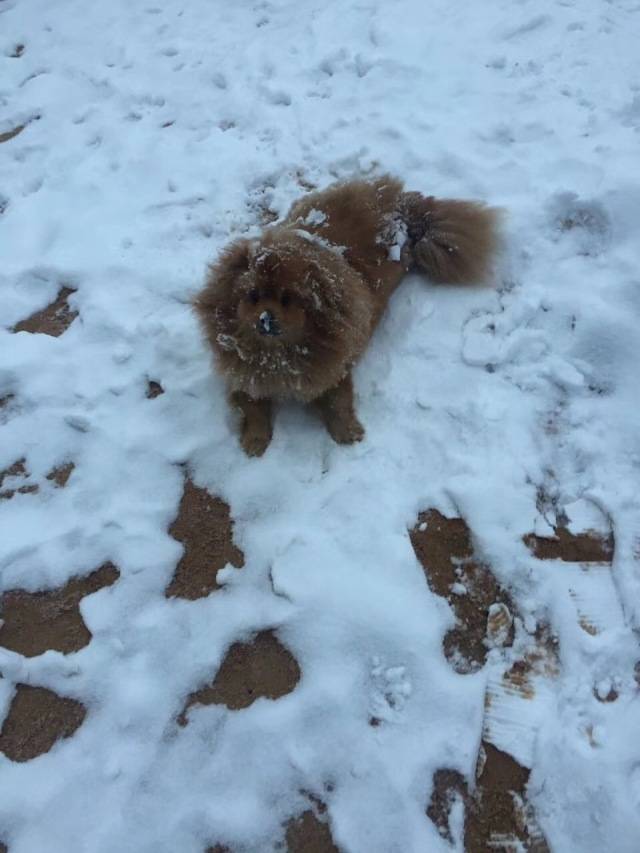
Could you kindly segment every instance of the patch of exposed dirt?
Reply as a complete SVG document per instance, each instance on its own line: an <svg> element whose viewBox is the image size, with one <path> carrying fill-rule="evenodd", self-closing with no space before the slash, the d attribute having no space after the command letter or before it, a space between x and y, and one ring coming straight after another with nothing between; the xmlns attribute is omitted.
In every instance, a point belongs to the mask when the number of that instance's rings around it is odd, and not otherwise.
<svg viewBox="0 0 640 853"><path fill-rule="evenodd" d="M291 819L287 824L286 835L287 853L339 853L339 849L333 841L329 825L317 817L313 810L309 809L296 818Z"/></svg>
<svg viewBox="0 0 640 853"><path fill-rule="evenodd" d="M31 494L36 493L40 490L37 484L28 484L15 489L6 490L0 493L0 499L10 499L16 494Z"/></svg>
<svg viewBox="0 0 640 853"><path fill-rule="evenodd" d="M599 630L597 626L595 625L584 616L580 616L578 622L579 626L587 633L592 636L597 636Z"/></svg>
<svg viewBox="0 0 640 853"><path fill-rule="evenodd" d="M10 590L0 595L0 611L3 621L0 627L0 645L28 657L40 655L51 648L66 654L77 651L89 643L92 636L81 617L79 605L82 598L114 583L120 575L114 564L106 563L87 576L73 578L65 586L52 590L32 593L21 590Z"/></svg>
<svg viewBox="0 0 640 853"><path fill-rule="evenodd" d="M461 799L465 807L464 844L466 853L486 853L492 849L517 852L518 842L530 853L549 853L549 847L536 824L531 810L526 803L526 788L530 773L528 769L521 766L510 756L487 742L483 742L478 760L477 783L474 793L470 794L466 780L455 770L438 770L434 776L434 786L427 814L443 837L452 842L449 820L452 805L456 798Z"/></svg>
<svg viewBox="0 0 640 853"><path fill-rule="evenodd" d="M148 380L146 395L147 399L153 399L165 393L164 389L160 383L154 380Z"/></svg>
<svg viewBox="0 0 640 853"><path fill-rule="evenodd" d="M20 58L24 52L25 45L20 43L15 45L14 49L9 55L10 58Z"/></svg>
<svg viewBox="0 0 640 853"><path fill-rule="evenodd" d="M22 124L6 132L0 133L0 144L6 142L19 135L25 128L27 124Z"/></svg>
<svg viewBox="0 0 640 853"><path fill-rule="evenodd" d="M549 849L538 830L530 831L530 818L526 804L526 788L530 773L528 769L521 766L510 756L485 741L481 746L484 753L482 763L479 762L477 785L472 805L468 810L465 822L465 848L468 853L483 853L496 847L497 843L515 838L524 844L526 850L539 853Z"/></svg>
<svg viewBox="0 0 640 853"><path fill-rule="evenodd" d="M55 467L46 475L46 479L54 482L57 486L62 488L66 486L70 476L75 467L74 462L69 462L62 465Z"/></svg>
<svg viewBox="0 0 640 853"><path fill-rule="evenodd" d="M58 740L71 737L83 722L86 714L86 709L81 703L71 698L59 696L52 691L45 688L18 684L16 692L0 732L0 750L12 761L25 762L49 751Z"/></svg>
<svg viewBox="0 0 640 853"><path fill-rule="evenodd" d="M23 457L15 462L8 468L0 471L0 487L2 486L6 477L27 477L28 473L25 464L27 460Z"/></svg>
<svg viewBox="0 0 640 853"><path fill-rule="evenodd" d="M213 847L207 848L206 853L231 853L230 848L217 844Z"/></svg>
<svg viewBox="0 0 640 853"><path fill-rule="evenodd" d="M14 463L8 468L0 472L0 489L1 489L5 478L19 478L28 479L30 474L26 467L26 458L21 458ZM54 468L46 475L46 479L54 482L56 486L61 487L66 486L68 480L75 466L70 462ZM40 489L39 485L31 482L16 488L11 488L0 490L0 499L10 500L15 494L37 493Z"/></svg>
<svg viewBox="0 0 640 853"><path fill-rule="evenodd" d="M535 645L524 653L523 658L514 662L510 669L506 671L502 677L504 683L510 690L520 694L523 698L530 699L535 696L535 690L533 682L536 676L542 676L546 679L555 679L560 672L559 642L557 636L552 633L548 625L539 625L536 630L535 637Z"/></svg>
<svg viewBox="0 0 640 853"><path fill-rule="evenodd" d="M15 478L20 477L25 479L30 476L26 466L26 458L21 458L15 462L9 467L0 472L0 490L6 478ZM16 488L11 488L0 491L0 499L10 500L16 493L24 494L38 492L39 488L37 484L26 484Z"/></svg>
<svg viewBox="0 0 640 853"><path fill-rule="evenodd" d="M327 806L318 796L311 791L310 791L301 788L300 793L308 798L312 805L316 814L321 815L325 815L327 811ZM327 786L327 790L333 790L333 786Z"/></svg>
<svg viewBox="0 0 640 853"><path fill-rule="evenodd" d="M614 537L612 531L606 538L596 532L589 530L579 534L573 534L566 527L558 526L554 528L555 537L542 537L532 533L525 535L523 541L536 558L543 560L559 560L580 563L590 562L611 563L614 550Z"/></svg>
<svg viewBox="0 0 640 853"><path fill-rule="evenodd" d="M458 771L450 769L439 769L434 773L431 800L426 811L427 815L437 828L441 836L452 844L454 840L450 829L449 820L451 810L456 799L461 799L466 807L468 803L468 794L466 780Z"/></svg>
<svg viewBox="0 0 640 853"><path fill-rule="evenodd" d="M27 318L17 323L13 328L14 332L25 331L31 333L41 333L56 337L62 335L78 315L78 311L71 309L68 303L68 298L76 290L64 285L60 290L54 302L43 309L34 313Z"/></svg>
<svg viewBox="0 0 640 853"><path fill-rule="evenodd" d="M14 394L10 393L2 397L0 397L0 409L5 407L6 406L15 398Z"/></svg>
<svg viewBox="0 0 640 853"><path fill-rule="evenodd" d="M604 703L610 703L614 702L618 699L620 694L612 685L606 693L599 693L597 688L593 688L593 695L599 702Z"/></svg>
<svg viewBox="0 0 640 853"><path fill-rule="evenodd" d="M301 676L299 666L290 651L278 641L272 630L259 632L250 643L234 643L228 651L213 682L191 694L178 720L181 725L186 725L188 708L198 704L223 704L232 710L246 708L259 698L277 699L293 691Z"/></svg>
<svg viewBox="0 0 640 853"><path fill-rule="evenodd" d="M454 611L458 624L445 636L443 645L446 657L458 672L467 672L484 665L490 641L509 646L513 640L512 615L514 610L509 594L500 586L487 565L475 557L470 531L465 521L460 518L447 518L434 508L420 513L416 526L409 532L414 551L422 566L430 589L447 600Z"/></svg>
<svg viewBox="0 0 640 853"><path fill-rule="evenodd" d="M206 596L219 587L216 581L217 572L229 563L238 568L244 566L244 555L233 543L232 528L229 506L221 500L212 496L206 489L195 486L191 480L186 479L177 517L169 529L169 534L184 545L184 553L178 564L173 578L166 590L166 597L178 597L193 600Z"/></svg>

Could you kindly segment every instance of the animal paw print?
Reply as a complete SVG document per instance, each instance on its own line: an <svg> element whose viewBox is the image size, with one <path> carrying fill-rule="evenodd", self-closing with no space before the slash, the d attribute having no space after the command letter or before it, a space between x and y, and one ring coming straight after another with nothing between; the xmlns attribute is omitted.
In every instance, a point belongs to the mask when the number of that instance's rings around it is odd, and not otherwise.
<svg viewBox="0 0 640 853"><path fill-rule="evenodd" d="M595 199L582 199L573 192L566 192L555 195L547 207L552 229L551 236L554 241L570 240L576 255L597 256L605 250L610 240L610 222L609 217L602 203Z"/></svg>
<svg viewBox="0 0 640 853"><path fill-rule="evenodd" d="M370 715L369 724L375 727L384 722L393 722L403 710L412 693L412 684L407 674L406 666L387 666L380 658L376 657L372 659L372 666L370 675L372 684L372 692L370 706Z"/></svg>

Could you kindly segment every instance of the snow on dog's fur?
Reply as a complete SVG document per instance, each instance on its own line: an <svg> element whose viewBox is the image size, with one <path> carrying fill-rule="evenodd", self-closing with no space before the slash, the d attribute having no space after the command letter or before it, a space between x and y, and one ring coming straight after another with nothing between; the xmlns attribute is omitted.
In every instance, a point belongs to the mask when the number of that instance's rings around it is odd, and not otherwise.
<svg viewBox="0 0 640 853"><path fill-rule="evenodd" d="M373 181L357 180L335 184L320 192L310 193L294 204L285 221L265 230L258 240L239 239L228 246L210 269L206 283L194 303L204 330L229 387L231 404L242 412L241 442L248 455L261 455L271 440L271 401L289 398L316 404L332 437L341 444L360 440L365 433L355 414L351 368L364 351L392 293L408 270L415 268L440 283L471 283L486 277L495 251L497 211L480 203L457 200L441 200L404 190L399 180L386 176Z"/></svg>

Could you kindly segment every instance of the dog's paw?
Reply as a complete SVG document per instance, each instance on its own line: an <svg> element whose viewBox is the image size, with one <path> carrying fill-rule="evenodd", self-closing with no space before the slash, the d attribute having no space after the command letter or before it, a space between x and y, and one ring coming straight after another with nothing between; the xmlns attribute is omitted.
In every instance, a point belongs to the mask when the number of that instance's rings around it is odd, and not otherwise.
<svg viewBox="0 0 640 853"><path fill-rule="evenodd" d="M263 429L253 428L245 428L241 435L240 442L243 449L246 454L251 457L259 457L263 455L271 441L272 436L271 432Z"/></svg>
<svg viewBox="0 0 640 853"><path fill-rule="evenodd" d="M351 419L343 419L335 418L326 420L326 425L329 433L336 443L346 445L357 443L362 440L365 434L364 427L354 415Z"/></svg>

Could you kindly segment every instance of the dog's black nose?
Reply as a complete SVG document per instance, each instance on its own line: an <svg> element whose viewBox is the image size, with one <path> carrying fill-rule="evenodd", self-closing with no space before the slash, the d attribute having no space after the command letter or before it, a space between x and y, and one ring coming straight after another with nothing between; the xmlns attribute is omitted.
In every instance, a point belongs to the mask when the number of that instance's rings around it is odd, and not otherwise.
<svg viewBox="0 0 640 853"><path fill-rule="evenodd" d="M280 334L280 329L276 317L269 311L265 310L260 315L258 321L258 329L261 334L276 336Z"/></svg>

